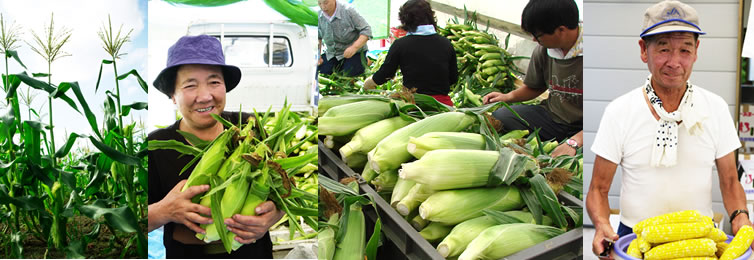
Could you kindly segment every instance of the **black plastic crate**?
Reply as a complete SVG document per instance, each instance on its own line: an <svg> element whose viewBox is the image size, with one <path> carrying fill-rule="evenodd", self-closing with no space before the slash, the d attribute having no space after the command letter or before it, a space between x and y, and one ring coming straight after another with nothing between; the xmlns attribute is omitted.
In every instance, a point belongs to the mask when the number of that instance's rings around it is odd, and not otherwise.
<svg viewBox="0 0 754 260"><path fill-rule="evenodd" d="M377 212L371 206L363 208L368 221L367 226L367 235L370 236L376 219L376 213L382 218L383 246L379 248L379 259L444 259L431 244L427 241L396 211L370 186L356 173L343 162L332 150L327 148L320 140L318 144L319 152L319 172L336 181L346 177L356 177L359 184L360 191L371 196L375 201ZM561 235L506 257L503 259L541 259L554 260L579 259L583 258L582 245L583 228L578 227ZM557 195L564 204L583 207L582 201L567 193L562 192Z"/></svg>

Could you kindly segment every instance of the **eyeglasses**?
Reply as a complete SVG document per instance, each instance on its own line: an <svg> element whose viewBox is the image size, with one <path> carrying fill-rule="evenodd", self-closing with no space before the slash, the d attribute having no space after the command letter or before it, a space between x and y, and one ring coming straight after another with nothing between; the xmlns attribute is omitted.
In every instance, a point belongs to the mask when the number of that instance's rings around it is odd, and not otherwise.
<svg viewBox="0 0 754 260"><path fill-rule="evenodd" d="M532 34L536 41L539 42L540 42L540 39L539 38L547 33L540 33L538 34Z"/></svg>

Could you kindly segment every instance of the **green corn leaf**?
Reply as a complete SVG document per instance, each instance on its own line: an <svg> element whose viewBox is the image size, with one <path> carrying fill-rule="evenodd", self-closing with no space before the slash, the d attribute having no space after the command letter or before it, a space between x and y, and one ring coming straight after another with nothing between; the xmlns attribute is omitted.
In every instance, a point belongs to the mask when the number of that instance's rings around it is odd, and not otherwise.
<svg viewBox="0 0 754 260"><path fill-rule="evenodd" d="M123 117L128 116L128 113L129 115L131 109L136 110L146 110L148 107L148 103L146 102L136 102L131 104L122 106L121 108L122 114Z"/></svg>
<svg viewBox="0 0 754 260"><path fill-rule="evenodd" d="M566 206L562 206L563 212L564 210L572 220L576 227L582 226L582 221L581 217L583 213L581 214L577 213L577 211L570 207ZM582 212L584 210L583 209L579 207L577 208L578 212Z"/></svg>
<svg viewBox="0 0 754 260"><path fill-rule="evenodd" d="M99 131L99 125L97 124L97 120L95 115L91 110L77 82L63 82L60 87L66 86L70 86L71 90L73 91L83 110L91 129L93 130L97 137L101 139L101 135Z"/></svg>
<svg viewBox="0 0 754 260"><path fill-rule="evenodd" d="M141 232L136 219L137 219L131 209L126 206L113 208L109 207L104 199L98 199L92 204L80 206L79 210L83 215L96 220L103 216L108 225L116 229L116 230L128 233Z"/></svg>
<svg viewBox="0 0 754 260"><path fill-rule="evenodd" d="M106 64L112 64L113 62L114 61L110 60L103 59L100 65L98 76L95 87L95 93L96 93L100 84L103 67Z"/></svg>
<svg viewBox="0 0 754 260"><path fill-rule="evenodd" d="M185 5L201 7L212 7L228 5L238 2L243 1L245 0L164 0L167 2L174 5Z"/></svg>
<svg viewBox="0 0 754 260"><path fill-rule="evenodd" d="M130 75L133 75L136 79L138 83L144 91L146 93L148 93L148 85L134 68L132 70L126 73L121 75L116 79L121 80L122 80L126 78Z"/></svg>
<svg viewBox="0 0 754 260"><path fill-rule="evenodd" d="M134 166L138 166L141 162L139 158L129 155L123 153L111 147L106 145L95 138L90 136L89 138L92 143L102 152L109 157L114 160L128 165Z"/></svg>
<svg viewBox="0 0 754 260"><path fill-rule="evenodd" d="M224 125L224 126L229 128L233 126L233 124L227 120L216 114L212 114L214 113L210 114L213 118Z"/></svg>
<svg viewBox="0 0 754 260"><path fill-rule="evenodd" d="M519 154L507 147L505 147L500 150L500 155L491 172L488 179L488 186L498 186L503 184L510 185L514 181L521 176L524 176L527 171L532 171L537 167L536 162L527 156Z"/></svg>
<svg viewBox="0 0 754 260"><path fill-rule="evenodd" d="M504 212L495 210L485 209L483 210L482 210L484 214L491 217L499 223L502 224L523 223L524 223L524 221Z"/></svg>
<svg viewBox="0 0 754 260"><path fill-rule="evenodd" d="M559 227L563 228L567 227L567 222L563 213L560 209L560 204L555 194L547 183L543 176L540 174L536 174L535 176L529 179L535 196L540 203L543 209L553 220L555 224Z"/></svg>
<svg viewBox="0 0 754 260"><path fill-rule="evenodd" d="M371 238L367 242L365 249L367 260L377 260L377 251L378 247L382 244L381 239L381 229L382 225L381 223L381 219L378 217L375 223Z"/></svg>
<svg viewBox="0 0 754 260"><path fill-rule="evenodd" d="M69 152L76 140L76 139L80 137L84 138L87 136L83 136L76 133L71 133L67 141L64 146L61 147L55 154L56 157L61 158L66 156Z"/></svg>
<svg viewBox="0 0 754 260"><path fill-rule="evenodd" d="M305 155L285 158L274 160L273 161L279 164L280 164L281 168L285 169L289 169L303 166L307 164L317 160L317 154L307 154Z"/></svg>
<svg viewBox="0 0 754 260"><path fill-rule="evenodd" d="M537 199L537 198L532 189L520 189L521 196L527 206L533 217L536 223L541 225L543 220L543 216L542 207Z"/></svg>
<svg viewBox="0 0 754 260"><path fill-rule="evenodd" d="M16 91L21 82L20 78L14 75L6 75L2 75L3 84L5 84L7 80L10 85L11 86L5 86L6 92L6 99L9 99L16 96Z"/></svg>
<svg viewBox="0 0 754 260"><path fill-rule="evenodd" d="M68 258L79 258L81 259L86 258L84 251L85 245L86 244L81 241L83 240L74 240L69 242L69 244L64 250L67 259ZM125 248L124 251L125 253Z"/></svg>
<svg viewBox="0 0 754 260"><path fill-rule="evenodd" d="M4 184L0 184L0 204L11 204L15 205L20 208L31 211L38 211L36 210L44 211L45 209L43 202L40 198L29 195L24 196L10 197L8 195L8 188Z"/></svg>
<svg viewBox="0 0 754 260"><path fill-rule="evenodd" d="M175 140L148 140L148 150L171 149L183 154L187 154L197 156L201 155L203 151L193 146L187 145L179 141Z"/></svg>
<svg viewBox="0 0 754 260"><path fill-rule="evenodd" d="M24 144L25 148L24 151L31 162L39 166L41 162L41 151L40 149L41 145L40 134L42 130L41 122L31 121L24 121L23 126L24 129L23 134Z"/></svg>
<svg viewBox="0 0 754 260"><path fill-rule="evenodd" d="M211 196L211 213L214 224L216 229L227 252L227 253L231 253L231 248L232 242L228 236L228 233L224 221L222 214L221 197L220 193L216 193ZM211 186L214 187L220 185L220 180L218 176L214 175L210 178Z"/></svg>
<svg viewBox="0 0 754 260"><path fill-rule="evenodd" d="M15 59L23 68L28 70L28 69L23 63L20 59L18 54L17 51L13 50L5 50L6 55L7 57L11 57Z"/></svg>
<svg viewBox="0 0 754 260"><path fill-rule="evenodd" d="M23 248L21 231L17 231L17 232L12 233L10 237L11 241L11 257L18 259L24 258L23 257Z"/></svg>
<svg viewBox="0 0 754 260"><path fill-rule="evenodd" d="M185 131L177 130L177 132L183 136L187 141L197 148L200 149L204 150L212 141L203 140L197 137L193 134Z"/></svg>

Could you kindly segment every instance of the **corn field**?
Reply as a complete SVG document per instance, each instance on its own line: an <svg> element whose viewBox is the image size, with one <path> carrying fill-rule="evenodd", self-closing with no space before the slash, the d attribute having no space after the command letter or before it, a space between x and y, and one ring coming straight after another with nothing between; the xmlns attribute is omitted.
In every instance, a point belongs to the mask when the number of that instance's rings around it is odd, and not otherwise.
<svg viewBox="0 0 754 260"><path fill-rule="evenodd" d="M4 97L0 128L0 228L0 258L127 258L147 256L146 224L147 220L147 182L146 137L142 123L128 116L133 110L146 110L147 102L121 103L122 85L125 81L136 82L146 94L147 84L135 69L118 69L118 61L124 54L120 49L130 40L131 32L121 26L115 30L110 20L103 21L99 31L80 31L79 34L97 34L103 49L97 82L93 93L84 92L85 88L76 81L52 82L52 63L78 52L95 52L95 50L73 50L69 53L68 43L75 35L65 26L59 26L55 21L56 16L52 14L38 20L46 20L43 29L24 30L2 17L0 41L4 62L2 81ZM92 132L83 133L69 132L56 125L72 117L84 118ZM34 96L47 96L46 111L32 107L29 100ZM77 113L60 115L60 107L53 107L53 100L62 101ZM23 62L41 58L45 61L47 67L27 67ZM90 104L93 94L106 92L105 104ZM24 43L38 56L21 56L17 50ZM67 137L63 143L55 143L55 132L65 132ZM24 71L9 71L9 63L22 66ZM102 78L102 71L113 70L114 78ZM31 41L21 41L21 34L30 31ZM112 89L99 88L106 82ZM91 73L97 73L97 68L90 68ZM101 105L102 112L93 111Z"/></svg>

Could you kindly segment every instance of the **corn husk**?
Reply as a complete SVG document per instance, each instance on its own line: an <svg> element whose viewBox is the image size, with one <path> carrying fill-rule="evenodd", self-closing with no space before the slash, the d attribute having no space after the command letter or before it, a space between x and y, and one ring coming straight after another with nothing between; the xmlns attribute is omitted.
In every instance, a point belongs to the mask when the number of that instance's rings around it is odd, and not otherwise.
<svg viewBox="0 0 754 260"><path fill-rule="evenodd" d="M434 244L439 242L448 235L453 227L452 225L446 225L439 223L431 222L418 233L429 242Z"/></svg>
<svg viewBox="0 0 754 260"><path fill-rule="evenodd" d="M422 218L434 222L439 222L450 225L456 224L472 218L478 217L483 215L482 210L487 209L505 211L519 209L525 205L520 194L519 189L515 186L502 186L491 188L478 188L440 191L432 195L419 206L419 213Z"/></svg>
<svg viewBox="0 0 754 260"><path fill-rule="evenodd" d="M401 215L406 216L411 212L419 207L420 204L425 201L428 197L436 192L436 191L428 188L427 185L421 184L415 184L411 189L406 196L401 199L396 205L396 209Z"/></svg>
<svg viewBox="0 0 754 260"><path fill-rule="evenodd" d="M353 153L361 153L365 154L372 150L380 141L395 131L412 123L413 121L406 120L400 117L394 117L378 121L360 129L356 132L351 140L339 149L340 154L345 162Z"/></svg>
<svg viewBox="0 0 754 260"><path fill-rule="evenodd" d="M410 137L407 146L407 151L415 157L421 159L424 154L432 150L445 149L460 149L481 150L485 149L486 140L482 135L474 133L448 132L431 132L418 137Z"/></svg>
<svg viewBox="0 0 754 260"><path fill-rule="evenodd" d="M485 186L488 182L490 173L499 157L500 153L496 151L476 150L443 150L434 150L427 153L420 159L413 162L402 164L402 168L399 173L401 178L409 179L427 185L429 189L438 190L442 190L466 188Z"/></svg>
<svg viewBox="0 0 754 260"><path fill-rule="evenodd" d="M328 110L322 117L318 118L318 134L322 135L343 136L351 134L368 125L388 117L391 112L391 104L388 102L373 100L366 100L334 107Z"/></svg>
<svg viewBox="0 0 754 260"><path fill-rule="evenodd" d="M518 224L507 224L494 226L486 229L470 242L464 252L460 255L459 260L483 259L499 259L517 252L559 235L565 231L553 227L531 224L520 223Z"/></svg>
<svg viewBox="0 0 754 260"><path fill-rule="evenodd" d="M452 257L460 255L465 250L469 243L483 231L488 228L499 224L496 220L489 216L485 215L464 221L455 226L447 236L442 241L437 247L438 252L444 257Z"/></svg>

